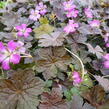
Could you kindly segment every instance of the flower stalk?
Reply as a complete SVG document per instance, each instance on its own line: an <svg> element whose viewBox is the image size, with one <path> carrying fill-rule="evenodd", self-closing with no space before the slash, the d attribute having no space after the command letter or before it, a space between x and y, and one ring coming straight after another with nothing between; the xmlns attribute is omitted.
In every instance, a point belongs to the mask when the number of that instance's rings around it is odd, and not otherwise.
<svg viewBox="0 0 109 109"><path fill-rule="evenodd" d="M75 57L77 58L81 65L82 78L83 80L85 73L84 65L81 59L75 54L68 49L66 48L64 49L67 51Z"/></svg>

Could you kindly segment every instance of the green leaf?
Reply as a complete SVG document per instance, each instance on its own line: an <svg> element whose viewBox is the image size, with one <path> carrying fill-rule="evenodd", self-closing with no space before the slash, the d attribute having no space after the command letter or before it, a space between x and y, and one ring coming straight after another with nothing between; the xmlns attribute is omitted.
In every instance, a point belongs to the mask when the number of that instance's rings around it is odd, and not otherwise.
<svg viewBox="0 0 109 109"><path fill-rule="evenodd" d="M70 91L69 90L65 90L64 93L64 95L69 102L72 98L72 95Z"/></svg>
<svg viewBox="0 0 109 109"><path fill-rule="evenodd" d="M70 64L69 66L71 69L73 73L74 70L74 65Z"/></svg>
<svg viewBox="0 0 109 109"><path fill-rule="evenodd" d="M72 73L73 72L67 72L68 77L70 77Z"/></svg>
<svg viewBox="0 0 109 109"><path fill-rule="evenodd" d="M82 83L84 85L89 87L89 88L93 86L93 82L87 73L84 77L84 79Z"/></svg>
<svg viewBox="0 0 109 109"><path fill-rule="evenodd" d="M51 87L53 83L53 81L51 80L46 80L45 88L46 87Z"/></svg>
<svg viewBox="0 0 109 109"><path fill-rule="evenodd" d="M20 68L23 69L28 68L32 68L33 67L35 63L31 63L25 64L22 62L20 64L14 65L16 64L11 64L12 69L16 70Z"/></svg>
<svg viewBox="0 0 109 109"><path fill-rule="evenodd" d="M40 25L37 29L36 27L33 31L35 32L35 37L38 38L39 38L39 36L44 34L48 34L52 32L53 32L54 28L54 27L48 24L44 24Z"/></svg>
<svg viewBox="0 0 109 109"><path fill-rule="evenodd" d="M6 6L7 2L1 1L0 4L0 8L4 8Z"/></svg>
<svg viewBox="0 0 109 109"><path fill-rule="evenodd" d="M81 94L80 93L79 89L75 87L74 87L70 89L71 94L74 95L76 94L77 95Z"/></svg>
<svg viewBox="0 0 109 109"><path fill-rule="evenodd" d="M82 92L86 91L90 88L93 87L93 81L91 79L88 74L85 74L82 84L81 83L80 89Z"/></svg>
<svg viewBox="0 0 109 109"><path fill-rule="evenodd" d="M49 23L49 19L48 21L47 17L41 17L39 20L40 23L43 24L48 24Z"/></svg>

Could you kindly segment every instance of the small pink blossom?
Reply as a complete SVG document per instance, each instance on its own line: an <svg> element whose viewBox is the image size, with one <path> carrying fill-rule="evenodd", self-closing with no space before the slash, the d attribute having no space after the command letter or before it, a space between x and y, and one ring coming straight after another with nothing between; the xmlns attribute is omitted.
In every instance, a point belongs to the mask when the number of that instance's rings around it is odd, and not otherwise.
<svg viewBox="0 0 109 109"><path fill-rule="evenodd" d="M105 44L106 42L106 47L109 47L109 33L106 33L105 37L104 38Z"/></svg>
<svg viewBox="0 0 109 109"><path fill-rule="evenodd" d="M27 28L27 25L25 24L21 24L23 25L17 26L15 27L18 32L17 35L20 36L28 37L32 31L32 29L31 28Z"/></svg>
<svg viewBox="0 0 109 109"><path fill-rule="evenodd" d="M109 43L106 43L106 47L109 47Z"/></svg>
<svg viewBox="0 0 109 109"><path fill-rule="evenodd" d="M71 10L76 8L76 5L74 5L72 0L71 0L67 2L65 2L63 3L64 9L64 10L68 11L72 11Z"/></svg>
<svg viewBox="0 0 109 109"><path fill-rule="evenodd" d="M79 84L82 82L82 78L80 76L78 72L74 71L73 73L72 71L73 77L73 83L74 85Z"/></svg>
<svg viewBox="0 0 109 109"><path fill-rule="evenodd" d="M67 17L70 18L70 17L75 18L78 16L79 11L75 9L72 10L67 12Z"/></svg>
<svg viewBox="0 0 109 109"><path fill-rule="evenodd" d="M100 21L98 20L92 20L94 21L90 21L89 24L91 27L99 27L100 25Z"/></svg>
<svg viewBox="0 0 109 109"><path fill-rule="evenodd" d="M108 69L109 69L109 61L105 61L104 63L104 67Z"/></svg>
<svg viewBox="0 0 109 109"><path fill-rule="evenodd" d="M41 16L39 10L34 10L33 8L30 12L30 14L29 19L35 21L37 21L40 17Z"/></svg>
<svg viewBox="0 0 109 109"><path fill-rule="evenodd" d="M105 60L109 61L109 53L107 53L104 57Z"/></svg>
<svg viewBox="0 0 109 109"><path fill-rule="evenodd" d="M89 18L93 18L92 10L90 8L86 8L85 7L84 12L87 18L88 17Z"/></svg>
<svg viewBox="0 0 109 109"><path fill-rule="evenodd" d="M24 46L23 48L24 44L24 43L20 41L14 42L16 41L11 40L11 42L10 40L6 46L4 46L4 45L1 41L0 44L0 63L2 64L2 68L5 70L9 70L10 68L10 64L9 66L10 63L17 64L19 63L21 58L21 54L25 54L26 49L25 48Z"/></svg>
<svg viewBox="0 0 109 109"><path fill-rule="evenodd" d="M47 11L46 7L47 9L47 6L42 3L44 2L40 2L36 7L36 11L37 9L41 15L45 15Z"/></svg>
<svg viewBox="0 0 109 109"><path fill-rule="evenodd" d="M74 20L69 20L69 21L68 25L64 28L64 31L68 34L72 32L75 32L78 27L79 27L78 23L75 23Z"/></svg>
<svg viewBox="0 0 109 109"><path fill-rule="evenodd" d="M103 55L104 60L105 58L104 65L105 68L109 68L109 53L107 53L104 57Z"/></svg>

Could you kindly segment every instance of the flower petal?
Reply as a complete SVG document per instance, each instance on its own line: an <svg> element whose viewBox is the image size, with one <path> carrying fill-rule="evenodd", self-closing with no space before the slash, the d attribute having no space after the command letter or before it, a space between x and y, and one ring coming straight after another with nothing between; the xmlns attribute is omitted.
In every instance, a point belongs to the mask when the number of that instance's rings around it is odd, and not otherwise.
<svg viewBox="0 0 109 109"><path fill-rule="evenodd" d="M27 28L26 31L26 32L30 32L28 33L32 32L32 29L31 28Z"/></svg>
<svg viewBox="0 0 109 109"><path fill-rule="evenodd" d="M17 51L20 52L18 53L25 54L26 48L22 47Z"/></svg>
<svg viewBox="0 0 109 109"><path fill-rule="evenodd" d="M7 46L10 51L14 51L17 47L17 43L12 40L10 41L9 41Z"/></svg>
<svg viewBox="0 0 109 109"><path fill-rule="evenodd" d="M21 58L19 54L13 54L12 56L11 54L10 61L11 62L14 64L18 64L19 63Z"/></svg>
<svg viewBox="0 0 109 109"><path fill-rule="evenodd" d="M26 31L24 34L24 38L25 36L27 38L29 35L28 31L27 33Z"/></svg>
<svg viewBox="0 0 109 109"><path fill-rule="evenodd" d="M23 36L23 32L19 31L17 34L17 36Z"/></svg>
<svg viewBox="0 0 109 109"><path fill-rule="evenodd" d="M19 47L21 47L25 44L23 42L19 41L17 42L18 46Z"/></svg>
<svg viewBox="0 0 109 109"><path fill-rule="evenodd" d="M109 61L105 61L104 63L104 67L108 69L109 67Z"/></svg>
<svg viewBox="0 0 109 109"><path fill-rule="evenodd" d="M5 47L1 41L0 43L0 50L1 52L5 50Z"/></svg>
<svg viewBox="0 0 109 109"><path fill-rule="evenodd" d="M107 53L104 57L104 59L108 60L109 62L109 53Z"/></svg>
<svg viewBox="0 0 109 109"><path fill-rule="evenodd" d="M23 24L21 25L22 29L26 29L27 28L27 24Z"/></svg>
<svg viewBox="0 0 109 109"><path fill-rule="evenodd" d="M9 62L9 58L5 59L2 63L2 68L5 70L9 70L10 68Z"/></svg>
<svg viewBox="0 0 109 109"><path fill-rule="evenodd" d="M21 26L16 26L15 29L19 31L22 30Z"/></svg>
<svg viewBox="0 0 109 109"><path fill-rule="evenodd" d="M7 56L3 55L5 54L0 54L0 63L5 59L6 59Z"/></svg>
<svg viewBox="0 0 109 109"><path fill-rule="evenodd" d="M35 10L34 12L34 9L31 9L30 12L30 14L34 14Z"/></svg>

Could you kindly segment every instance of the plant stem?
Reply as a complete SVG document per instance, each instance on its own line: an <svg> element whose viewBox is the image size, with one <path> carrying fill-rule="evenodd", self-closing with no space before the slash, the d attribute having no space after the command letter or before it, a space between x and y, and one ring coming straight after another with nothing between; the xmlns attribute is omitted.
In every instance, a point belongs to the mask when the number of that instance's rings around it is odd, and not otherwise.
<svg viewBox="0 0 109 109"><path fill-rule="evenodd" d="M81 59L75 54L68 49L66 48L64 49L67 51L71 54L78 59L81 65L82 78L83 80L85 73L85 71L83 63Z"/></svg>

